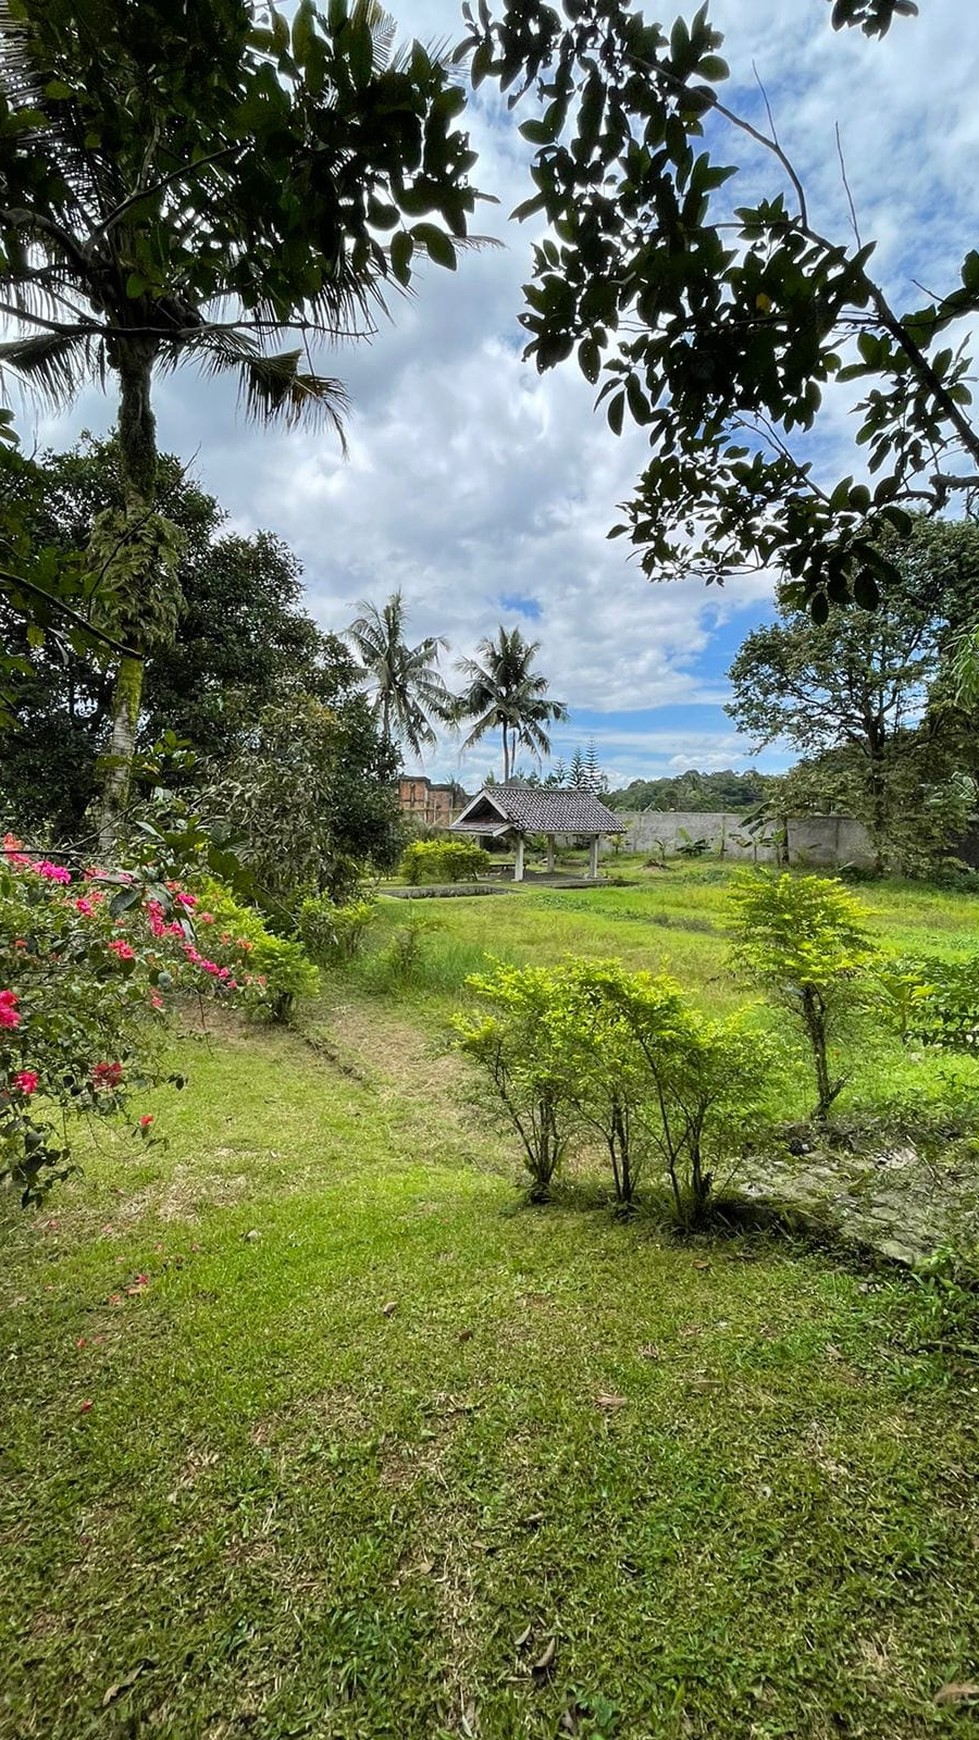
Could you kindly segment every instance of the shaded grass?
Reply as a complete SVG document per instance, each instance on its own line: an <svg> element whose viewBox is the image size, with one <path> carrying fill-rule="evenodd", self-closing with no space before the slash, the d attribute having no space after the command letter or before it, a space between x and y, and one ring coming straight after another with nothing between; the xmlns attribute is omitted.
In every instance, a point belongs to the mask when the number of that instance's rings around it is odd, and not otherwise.
<svg viewBox="0 0 979 1740"><path fill-rule="evenodd" d="M356 1027L353 1009L343 1034L362 1065L356 1075L330 1068L296 1037L269 1033L180 1046L190 1087L155 1106L171 1145L137 1153L110 1138L43 1218L6 1214L2 1293L3 1427L0 1616L5 1666L0 1725L2 1736L399 1736L554 1736L569 1705L580 1707L579 1732L627 1737L912 1736L953 1731L962 1719L933 1701L945 1680L975 1678L976 1380L921 1350L915 1290L832 1266L816 1254L762 1241L674 1244L598 1213L519 1210L492 1144L462 1116L442 1116L423 1038L403 1050L393 1016ZM558 1641L552 1671L531 1674L550 1637Z"/></svg>

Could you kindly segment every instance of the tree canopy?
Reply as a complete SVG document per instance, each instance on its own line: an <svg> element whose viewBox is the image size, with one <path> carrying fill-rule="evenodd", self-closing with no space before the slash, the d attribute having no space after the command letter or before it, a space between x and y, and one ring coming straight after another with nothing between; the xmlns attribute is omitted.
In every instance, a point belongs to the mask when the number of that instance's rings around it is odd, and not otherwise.
<svg viewBox="0 0 979 1740"><path fill-rule="evenodd" d="M521 320L528 335L527 354L543 372L573 355L617 434L628 417L648 432L652 458L615 534L628 536L647 573L658 578L698 573L710 583L746 568L775 569L792 582L818 621L852 598L871 607L894 570L884 531L909 531L908 509L969 508L979 489L979 434L972 413L969 355L956 334L979 308L979 248L966 252L958 281L906 308L894 305L873 269L874 242L858 233L826 236L815 227L802 180L769 121L730 109L720 93L729 74L707 7L668 28L625 5L596 0L507 0L494 18L486 4L465 7L473 84L490 78L535 109L520 129L534 149L530 195L516 215L547 218ZM839 479L823 476L807 442L831 385L858 381L855 470ZM879 35L916 9L902 0L835 0L831 22ZM740 205L728 185L757 150L767 154L772 179L767 196Z"/></svg>
<svg viewBox="0 0 979 1740"><path fill-rule="evenodd" d="M806 758L781 784L780 804L787 809L848 811L868 826L879 866L911 868L917 832L922 857L941 840L943 816L942 787L966 796L958 776L979 769L972 716L956 703L949 665L963 627L970 622L979 581L979 529L970 522L932 522L917 518L910 541L896 548L896 575L875 612L851 611L833 605L827 622L819 626L783 595L778 622L754 630L745 640L731 668L732 698L726 710L759 748L778 742L791 745Z"/></svg>
<svg viewBox="0 0 979 1740"><path fill-rule="evenodd" d="M533 667L541 643L525 641L519 627L508 631L502 624L494 638L486 637L477 645L476 658L459 660L458 667L468 681L456 707L459 722L473 722L462 747L471 748L493 730L501 730L504 782L511 777L517 752L523 747L538 761L551 751L546 726L567 718L566 704L548 698L549 681Z"/></svg>
<svg viewBox="0 0 979 1740"><path fill-rule="evenodd" d="M173 641L157 647L147 658L139 739L145 746L171 729L209 763L222 765L241 749L260 712L281 697L284 686L299 687L326 704L342 704L355 689L356 666L341 640L321 632L302 609L301 568L291 549L267 531L248 537L228 533L220 504L187 475L174 455L162 455L159 464L159 499L163 510L181 534L182 553L176 575L183 602ZM109 728L113 677L102 661L50 636L33 645L22 617L0 599L3 640L21 667L10 697L16 716L4 739L0 792L26 826L50 825L59 838L74 835L95 795L97 761ZM86 545L92 520L121 503L122 488L116 443L85 438L73 451L21 464L27 527L38 545L66 554Z"/></svg>
<svg viewBox="0 0 979 1740"><path fill-rule="evenodd" d="M114 634L118 658L110 749L105 759L104 843L108 845L125 796L141 702L142 656L170 635L181 602L172 576L180 550L157 503L157 447L151 388L155 371L189 361L208 374L232 374L247 412L263 419L324 415L339 429L346 399L342 384L311 366L310 342L369 335L389 286L408 288L415 249L451 268L476 198L466 179L474 158L455 122L466 101L441 64L420 45L394 53L392 25L372 0L337 0L326 16L301 0L292 19L244 0L136 0L123 7L101 0L2 0L0 21L0 309L15 331L0 344L0 361L58 404L69 403L84 381L115 379L124 509L95 523L88 546L89 568L125 611Z"/></svg>

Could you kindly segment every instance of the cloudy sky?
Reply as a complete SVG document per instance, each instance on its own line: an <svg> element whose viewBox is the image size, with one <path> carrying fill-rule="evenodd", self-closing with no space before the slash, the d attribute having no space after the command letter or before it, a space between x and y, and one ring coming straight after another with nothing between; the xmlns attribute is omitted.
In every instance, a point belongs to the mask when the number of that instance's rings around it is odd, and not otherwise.
<svg viewBox="0 0 979 1740"><path fill-rule="evenodd" d="M617 441L592 408L593 394L570 362L543 379L521 361L521 285L529 275L530 235L506 217L526 193L527 146L484 85L468 121L480 161L473 179L501 203L482 208L478 225L505 246L466 257L454 275L431 266L373 344L332 353L328 368L346 378L354 403L346 462L329 433L273 435L250 428L237 416L234 392L184 372L157 384L161 444L186 459L230 512L236 530L270 527L293 545L304 562L309 610L324 627L340 630L363 598L381 602L397 586L406 594L413 633L446 635L457 657L504 621L541 642L540 666L572 713L555 734L556 755L593 740L613 784L662 773L745 765L751 752L724 714L725 670L746 632L769 615L769 586L760 576L707 591L698 582L651 586L606 535L643 464L643 442L635 430ZM921 0L921 19L897 22L883 43L831 30L826 0L714 0L711 19L725 31L729 105L753 113L760 103L752 63L766 88L783 144L804 176L815 226L846 239L849 232L833 133L838 120L863 233L879 240L878 266L898 303L921 298L912 281L945 283L977 236L979 9L976 0ZM461 33L457 0L389 0L403 36L456 41ZM35 416L35 437L44 445L65 446L82 428L105 429L113 408L93 390L58 424ZM496 743L460 758L458 745L447 739L425 771L475 786L499 758ZM847 407L833 404L820 435L820 460L834 478L855 467ZM735 203L773 184L772 162L739 137L731 160L745 161ZM770 769L787 764L775 749L759 758Z"/></svg>

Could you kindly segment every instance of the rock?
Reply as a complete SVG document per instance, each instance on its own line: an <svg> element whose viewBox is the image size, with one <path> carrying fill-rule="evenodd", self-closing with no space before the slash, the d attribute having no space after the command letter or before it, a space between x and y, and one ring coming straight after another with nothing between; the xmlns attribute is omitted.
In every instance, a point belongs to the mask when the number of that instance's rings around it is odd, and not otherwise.
<svg viewBox="0 0 979 1740"><path fill-rule="evenodd" d="M244 1235L244 1242L255 1243L261 1239L261 1232L257 1229L253 1228Z"/></svg>

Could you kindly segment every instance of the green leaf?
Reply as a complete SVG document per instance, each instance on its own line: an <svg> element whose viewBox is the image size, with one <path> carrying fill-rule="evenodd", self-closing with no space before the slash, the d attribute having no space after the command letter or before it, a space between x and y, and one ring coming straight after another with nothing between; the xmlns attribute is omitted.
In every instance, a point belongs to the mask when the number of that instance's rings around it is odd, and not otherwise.
<svg viewBox="0 0 979 1740"><path fill-rule="evenodd" d="M368 24L362 18L348 26L343 38L354 84L359 89L365 89L370 82L373 71L373 38Z"/></svg>
<svg viewBox="0 0 979 1740"><path fill-rule="evenodd" d="M411 273L410 267L414 245L411 233L406 230L401 230L392 238L390 246L390 257L392 274L399 283L406 287L410 281Z"/></svg>
<svg viewBox="0 0 979 1740"><path fill-rule="evenodd" d="M830 612L829 600L824 592L820 591L814 594L810 601L809 608L812 621L818 626L824 626L828 620Z"/></svg>
<svg viewBox="0 0 979 1740"><path fill-rule="evenodd" d="M880 600L879 590L876 579L871 570L864 568L858 571L853 583L853 597L858 606L867 611L877 610Z"/></svg>
<svg viewBox="0 0 979 1740"><path fill-rule="evenodd" d="M610 427L615 435L621 436L623 427L625 406L625 393L621 391L609 399L607 410L607 419Z"/></svg>
<svg viewBox="0 0 979 1740"><path fill-rule="evenodd" d="M433 224L422 223L414 226L411 233L416 241L425 247L430 258L436 263L450 270L455 270L457 265L456 254L452 242L446 233Z"/></svg>

